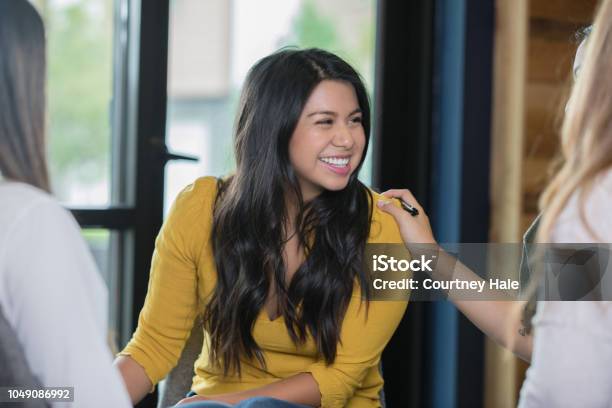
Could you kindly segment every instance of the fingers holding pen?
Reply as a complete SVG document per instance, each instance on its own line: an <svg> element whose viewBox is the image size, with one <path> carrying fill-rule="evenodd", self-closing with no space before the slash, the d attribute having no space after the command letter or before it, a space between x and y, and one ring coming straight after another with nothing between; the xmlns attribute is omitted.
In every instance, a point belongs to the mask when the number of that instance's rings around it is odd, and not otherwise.
<svg viewBox="0 0 612 408"><path fill-rule="evenodd" d="M392 205L388 205L390 200L380 199L377 204L381 210L390 214L395 220L398 225L403 240L405 244L423 243L436 243L427 215L420 204L409 190L405 189L392 189L382 193L383 197L390 199L399 199L402 204L402 208Z"/></svg>
<svg viewBox="0 0 612 408"><path fill-rule="evenodd" d="M404 209L414 216L421 214L426 215L424 210L418 201L414 196L410 190L406 189L391 189L382 193L383 196L390 198L395 198L400 200Z"/></svg>

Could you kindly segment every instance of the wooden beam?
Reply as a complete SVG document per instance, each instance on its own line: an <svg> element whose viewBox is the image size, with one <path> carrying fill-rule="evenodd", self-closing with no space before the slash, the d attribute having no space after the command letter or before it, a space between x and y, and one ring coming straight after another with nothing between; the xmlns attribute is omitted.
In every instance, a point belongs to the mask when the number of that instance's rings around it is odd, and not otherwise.
<svg viewBox="0 0 612 408"><path fill-rule="evenodd" d="M497 0L497 21L494 56L493 112L492 129L492 161L491 212L492 220L491 240L495 242L517 242L522 235L518 227L521 207L520 197L521 193L521 167L523 151L525 112L525 95L528 18L527 11L527 0Z"/></svg>
<svg viewBox="0 0 612 408"><path fill-rule="evenodd" d="M494 60L493 108L491 170L491 222L490 241L495 242L518 242L521 236L522 184L522 164L525 117L525 98L528 21L528 0L496 0L496 26ZM514 391L517 387L516 380L516 358L508 351L487 340L485 364L485 407L516 407L517 397ZM507 270L501 271L504 275L515 276L518 270L518 265L504 265Z"/></svg>

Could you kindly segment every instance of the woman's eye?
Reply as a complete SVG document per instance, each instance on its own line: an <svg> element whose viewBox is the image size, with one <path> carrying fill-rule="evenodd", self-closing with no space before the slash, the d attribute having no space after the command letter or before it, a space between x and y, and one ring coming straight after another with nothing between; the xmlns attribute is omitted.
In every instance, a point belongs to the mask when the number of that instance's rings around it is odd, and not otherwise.
<svg viewBox="0 0 612 408"><path fill-rule="evenodd" d="M333 120L329 119L324 119L326 120L321 120L316 122L316 124L325 125L329 125L333 124Z"/></svg>
<svg viewBox="0 0 612 408"><path fill-rule="evenodd" d="M362 123L362 118L360 117L355 117L351 119L351 122L354 123Z"/></svg>

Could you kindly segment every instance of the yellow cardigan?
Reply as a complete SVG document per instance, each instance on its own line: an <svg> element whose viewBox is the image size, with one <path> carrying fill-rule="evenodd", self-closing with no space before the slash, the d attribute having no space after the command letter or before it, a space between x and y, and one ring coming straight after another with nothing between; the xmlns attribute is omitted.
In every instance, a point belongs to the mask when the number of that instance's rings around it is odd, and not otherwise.
<svg viewBox="0 0 612 408"><path fill-rule="evenodd" d="M201 355L196 362L192 390L201 395L211 395L241 391L260 387L303 372L309 372L318 383L322 398L322 407L341 407L362 408L380 406L379 392L383 384L378 368L381 353L401 320L407 305L405 301L371 301L367 318L359 287L356 283L342 326L335 362L328 366L317 355L314 341L310 337L303 346L293 345L281 317L271 321L263 308L253 328L253 336L263 353L267 366L265 370L254 361L241 360L242 377L226 377L208 361L208 353L205 339ZM205 177L197 180L181 192L157 238L145 303L139 317L138 326L131 340L120 355L129 355L141 365L154 385L158 383L176 364L192 328L196 316L203 311L216 283L216 273L210 239L212 223L212 210L216 192L216 180L212 177ZM381 211L374 205L373 218L368 243L402 243L399 231L391 216ZM374 193L375 202L379 195Z"/></svg>

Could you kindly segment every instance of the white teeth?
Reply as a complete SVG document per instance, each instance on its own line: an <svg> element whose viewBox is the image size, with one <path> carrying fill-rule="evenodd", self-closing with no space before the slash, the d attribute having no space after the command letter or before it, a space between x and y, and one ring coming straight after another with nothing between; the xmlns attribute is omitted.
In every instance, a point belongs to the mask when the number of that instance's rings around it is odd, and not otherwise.
<svg viewBox="0 0 612 408"><path fill-rule="evenodd" d="M326 163L336 166L341 167L345 167L349 162L349 158L340 158L330 157L326 157L324 158L320 158L320 160Z"/></svg>

